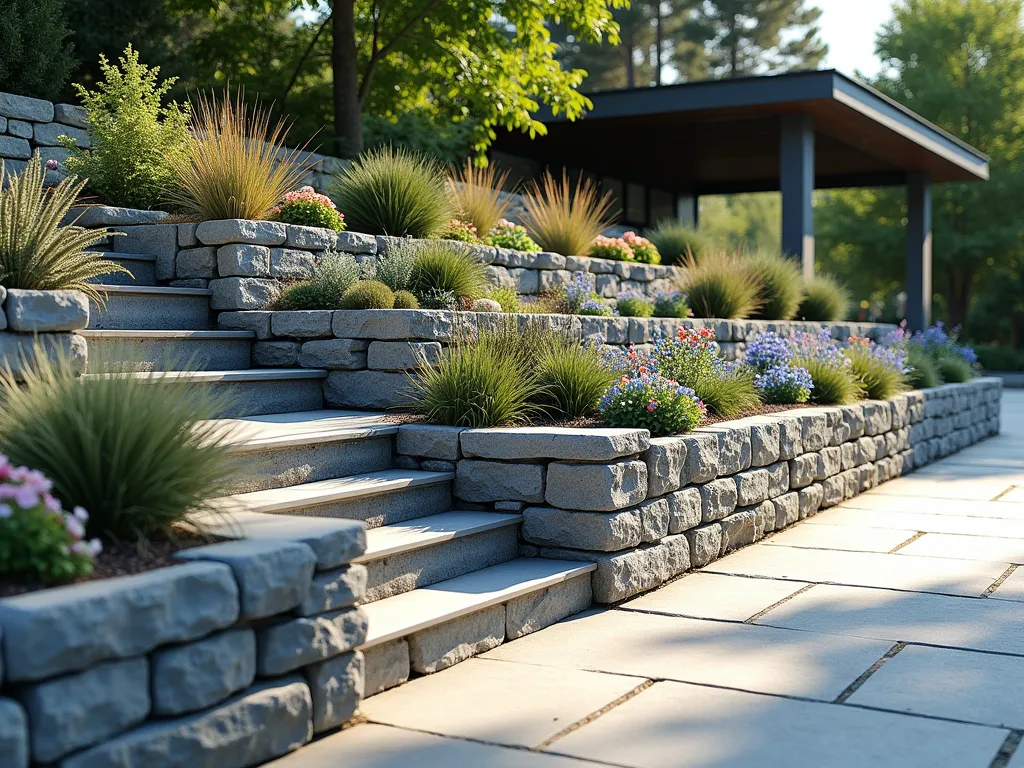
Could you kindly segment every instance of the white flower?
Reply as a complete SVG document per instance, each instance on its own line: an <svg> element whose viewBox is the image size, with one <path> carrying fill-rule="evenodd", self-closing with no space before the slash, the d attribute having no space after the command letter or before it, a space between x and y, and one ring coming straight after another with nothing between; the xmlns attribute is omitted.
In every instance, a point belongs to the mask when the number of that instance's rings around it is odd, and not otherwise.
<svg viewBox="0 0 1024 768"><path fill-rule="evenodd" d="M80 506L76 506L73 510L73 514L80 522L84 523L88 522L89 517L88 513L84 508Z"/></svg>
<svg viewBox="0 0 1024 768"><path fill-rule="evenodd" d="M75 516L70 516L65 519L65 525L68 532L76 539L81 539L85 534L85 529L82 523Z"/></svg>

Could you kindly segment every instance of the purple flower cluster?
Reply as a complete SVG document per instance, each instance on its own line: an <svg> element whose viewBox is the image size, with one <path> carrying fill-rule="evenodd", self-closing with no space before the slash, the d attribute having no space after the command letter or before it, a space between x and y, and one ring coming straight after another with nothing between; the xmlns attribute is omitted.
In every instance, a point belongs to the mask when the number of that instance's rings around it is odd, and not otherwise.
<svg viewBox="0 0 1024 768"><path fill-rule="evenodd" d="M564 301L567 311L572 314L578 314L579 310L586 301L594 298L594 281L593 276L586 273L576 272L569 283L564 287Z"/></svg>
<svg viewBox="0 0 1024 768"><path fill-rule="evenodd" d="M794 346L792 342L776 333L770 331L760 333L746 347L744 354L744 360L748 365L761 371L765 371L780 366L788 366L794 358Z"/></svg>
<svg viewBox="0 0 1024 768"><path fill-rule="evenodd" d="M934 325L923 331L918 331L909 339L910 343L917 344L921 346L934 357L957 356L972 365L978 361L978 357L972 347L958 343L958 337L959 327L947 332L942 321L937 321Z"/></svg>
<svg viewBox="0 0 1024 768"><path fill-rule="evenodd" d="M817 362L843 367L850 364L849 360L843 353L842 349L832 337L829 328L823 328L817 333L796 331L793 341L795 353L794 357L797 361L801 358L813 359Z"/></svg>
<svg viewBox="0 0 1024 768"><path fill-rule="evenodd" d="M801 403L807 401L814 387L811 375L807 369L799 366L793 367L787 364L779 364L768 368L756 374L754 382L764 401L768 403L778 404Z"/></svg>
<svg viewBox="0 0 1024 768"><path fill-rule="evenodd" d="M584 300L577 309L576 314L594 316L614 316L616 313L614 309L597 298L592 297Z"/></svg>

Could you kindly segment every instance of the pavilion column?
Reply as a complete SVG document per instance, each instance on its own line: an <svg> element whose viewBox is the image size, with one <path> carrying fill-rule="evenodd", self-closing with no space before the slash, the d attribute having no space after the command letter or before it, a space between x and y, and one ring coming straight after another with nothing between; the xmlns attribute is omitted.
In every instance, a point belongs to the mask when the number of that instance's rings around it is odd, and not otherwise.
<svg viewBox="0 0 1024 768"><path fill-rule="evenodd" d="M813 197L815 178L815 136L812 116L807 115L784 115L781 122L780 159L780 175L782 198L782 248L784 252L800 260L804 277L813 277L815 248L813 217Z"/></svg>
<svg viewBox="0 0 1024 768"><path fill-rule="evenodd" d="M677 195L676 202L677 218L686 225L696 229L699 225L699 196L695 193Z"/></svg>
<svg viewBox="0 0 1024 768"><path fill-rule="evenodd" d="M905 279L907 298L906 311L910 331L923 330L931 324L932 310L932 220L931 175L926 173L910 173L907 179L907 210Z"/></svg>

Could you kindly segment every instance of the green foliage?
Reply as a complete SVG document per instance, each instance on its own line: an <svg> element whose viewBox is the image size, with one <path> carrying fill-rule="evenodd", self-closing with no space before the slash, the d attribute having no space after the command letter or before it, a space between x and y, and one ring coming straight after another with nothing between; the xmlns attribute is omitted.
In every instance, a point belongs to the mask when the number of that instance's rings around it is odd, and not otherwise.
<svg viewBox="0 0 1024 768"><path fill-rule="evenodd" d="M514 288L506 287L494 287L488 292L487 297L497 301L504 313L517 313L521 311L521 301L518 293Z"/></svg>
<svg viewBox="0 0 1024 768"><path fill-rule="evenodd" d="M662 259L660 252L654 244L649 240L636 234L635 232L629 231L624 234L623 239L628 243L632 250L635 260L641 263L652 264L656 265L661 263Z"/></svg>
<svg viewBox="0 0 1024 768"><path fill-rule="evenodd" d="M970 381L975 375L974 370L971 365L961 358L957 356L944 356L937 359L936 364L940 375L944 383L960 383Z"/></svg>
<svg viewBox="0 0 1024 768"><path fill-rule="evenodd" d="M921 344L907 344L906 349L906 364L911 369L907 376L907 381L910 386L917 389L938 387L942 384L942 380L937 363Z"/></svg>
<svg viewBox="0 0 1024 768"><path fill-rule="evenodd" d="M375 280L364 280L356 283L347 290L341 298L340 309L356 310L361 309L393 309L395 302L395 295L387 285Z"/></svg>
<svg viewBox="0 0 1024 768"><path fill-rule="evenodd" d="M992 345L994 346L976 346L975 350L982 368L989 371L1019 371L1024 370L1024 352L1012 348Z"/></svg>
<svg viewBox="0 0 1024 768"><path fill-rule="evenodd" d="M680 318L687 318L690 314L690 310L685 297L681 292L677 291L666 292L658 293L655 297L653 308L655 317Z"/></svg>
<svg viewBox="0 0 1024 768"><path fill-rule="evenodd" d="M341 308L344 294L361 276L361 267L350 254L327 251L314 269L312 277L307 281L297 283L289 287L272 303L271 308L278 311L293 310L324 310Z"/></svg>
<svg viewBox="0 0 1024 768"><path fill-rule="evenodd" d="M687 382L679 380L679 383L690 387L704 403L710 413L727 418L736 417L744 411L757 407L760 403L760 398L754 383L754 372L741 368L728 372L719 372L713 375L703 375Z"/></svg>
<svg viewBox="0 0 1024 768"><path fill-rule="evenodd" d="M760 308L760 285L739 259L721 251L706 254L700 260L688 259L681 281L681 289L687 296L694 317L703 318L738 319L750 317Z"/></svg>
<svg viewBox="0 0 1024 768"><path fill-rule="evenodd" d="M630 295L621 297L616 301L616 308L620 316L627 317L639 317L644 318L653 317L655 313L654 305L650 301L643 297Z"/></svg>
<svg viewBox="0 0 1024 768"><path fill-rule="evenodd" d="M409 288L421 301L432 292L439 291L450 292L458 298L477 299L485 294L487 285L484 265L471 253L466 249L445 241L433 241L420 245L409 279Z"/></svg>
<svg viewBox="0 0 1024 768"><path fill-rule="evenodd" d="M50 190L44 190L45 172L37 152L29 161L21 174L7 176L0 160L0 180L6 180L6 186L0 189L0 284L8 288L39 290L71 289L80 291L96 301L102 300L90 280L102 275L128 271L119 265L85 249L107 238L111 233L105 229L86 229L75 226L60 226L61 222L82 191L83 182L67 178Z"/></svg>
<svg viewBox="0 0 1024 768"><path fill-rule="evenodd" d="M228 434L212 420L221 414L227 401L200 385L181 378L169 379L158 373L111 374L79 378L62 354L51 361L46 354L38 354L34 368L26 372L24 384L19 384L9 370L0 374L0 449L15 463L37 468L53 481L53 494L66 506L79 504L91 512L86 531L91 535L116 540L144 540L184 519L187 513L206 510L211 499L226 493L235 469L225 444ZM119 349L107 355L90 355L90 369L101 371L133 368L131 350Z"/></svg>
<svg viewBox="0 0 1024 768"><path fill-rule="evenodd" d="M836 322L845 319L849 311L850 299L848 291L832 276L825 274L819 274L808 280L803 281L803 297L796 312L796 318L801 320L825 322Z"/></svg>
<svg viewBox="0 0 1024 768"><path fill-rule="evenodd" d="M538 252L542 249L529 235L524 227L502 219L495 228L484 237L484 241L487 245L525 252Z"/></svg>
<svg viewBox="0 0 1024 768"><path fill-rule="evenodd" d="M438 310L455 311L462 309L462 304L459 298L453 291L433 288L416 297L420 304L421 308Z"/></svg>
<svg viewBox="0 0 1024 768"><path fill-rule="evenodd" d="M471 121L455 122L432 121L422 110L397 112L393 118L364 114L362 121L365 148L398 147L433 158L448 166L459 166L471 153L470 136L475 124Z"/></svg>
<svg viewBox="0 0 1024 768"><path fill-rule="evenodd" d="M758 298L760 305L752 317L769 320L789 320L796 316L803 297L801 270L795 261L774 250L761 249L745 255L745 265L759 285Z"/></svg>
<svg viewBox="0 0 1024 768"><path fill-rule="evenodd" d="M810 398L811 402L826 405L850 404L860 398L862 390L850 365L839 365L834 361L812 356L800 356L793 363L804 368L810 373L814 386Z"/></svg>
<svg viewBox="0 0 1024 768"><path fill-rule="evenodd" d="M685 263L688 258L692 257L698 260L703 252L711 247L709 239L698 230L678 220L663 220L655 228L646 232L646 236L650 239L660 253L664 263L672 265Z"/></svg>
<svg viewBox="0 0 1024 768"><path fill-rule="evenodd" d="M453 211L447 192L442 168L436 160L400 148L380 147L363 154L337 175L331 189L331 196L345 215L348 226L355 231L379 235L423 238L436 237L445 230Z"/></svg>
<svg viewBox="0 0 1024 768"><path fill-rule="evenodd" d="M632 379L628 385L614 385L601 400L601 417L608 426L647 429L654 436L672 435L688 432L697 426L705 414L696 398L688 392L680 392L678 383L655 376L642 379Z"/></svg>
<svg viewBox="0 0 1024 768"><path fill-rule="evenodd" d="M865 396L869 399L876 400L888 399L906 389L906 382L902 373L872 354L869 347L858 344L852 344L843 349L844 354L851 362L850 369Z"/></svg>
<svg viewBox="0 0 1024 768"><path fill-rule="evenodd" d="M575 186L570 183L567 171L563 170L561 177L557 179L548 172L528 187L524 202L525 210L524 223L534 239L543 249L566 255L580 255L588 253L593 242L611 222L610 216L612 201L610 192L601 193L599 186L589 179L579 177Z"/></svg>
<svg viewBox="0 0 1024 768"><path fill-rule="evenodd" d="M587 255L593 258L597 258L620 261L636 261L633 249L621 238L614 238L598 235L591 245Z"/></svg>
<svg viewBox="0 0 1024 768"><path fill-rule="evenodd" d="M420 305L415 295L405 289L394 292L394 309L419 309Z"/></svg>
<svg viewBox="0 0 1024 768"><path fill-rule="evenodd" d="M93 571L92 555L84 551L72 551L71 547L75 545L75 539L67 529L65 513L54 514L43 502L28 508L23 508L19 505L7 505L12 511L8 517L0 517L0 577L50 584L65 582L89 576Z"/></svg>
<svg viewBox="0 0 1024 768"><path fill-rule="evenodd" d="M552 340L549 348L540 356L538 370L538 401L548 412L569 418L581 418L594 412L601 396L617 377L597 345L582 345L577 340L556 336Z"/></svg>
<svg viewBox="0 0 1024 768"><path fill-rule="evenodd" d="M285 223L327 229L337 232L343 231L345 226L341 216L330 201L324 195L325 201L314 199L304 199L288 200L286 195L286 202L279 206L279 210L274 215L274 219Z"/></svg>
<svg viewBox="0 0 1024 768"><path fill-rule="evenodd" d="M372 268L372 277L388 286L393 291L409 291L414 266L418 257L417 247L412 244L402 241L390 245L385 253L378 257Z"/></svg>
<svg viewBox="0 0 1024 768"><path fill-rule="evenodd" d="M440 239L451 240L473 244L481 242L477 234L476 226L454 218L439 236Z"/></svg>
<svg viewBox="0 0 1024 768"><path fill-rule="evenodd" d="M88 178L88 189L109 205L148 209L167 205L171 200L177 185L176 165L187 156L189 137L187 125L190 111L187 105L183 108L174 103L164 104L164 98L175 81L174 77L158 83L159 68L150 68L139 62L138 53L129 46L119 60L119 66L110 63L101 54L100 67L104 78L93 91L76 84L76 89L90 121L91 147L79 148L73 139L64 139L63 144L72 152L65 164L68 173Z"/></svg>
<svg viewBox="0 0 1024 768"><path fill-rule="evenodd" d="M0 17L0 91L53 101L69 78L74 67L73 47L67 39L71 33L66 24L63 0L7 0L3 5Z"/></svg>

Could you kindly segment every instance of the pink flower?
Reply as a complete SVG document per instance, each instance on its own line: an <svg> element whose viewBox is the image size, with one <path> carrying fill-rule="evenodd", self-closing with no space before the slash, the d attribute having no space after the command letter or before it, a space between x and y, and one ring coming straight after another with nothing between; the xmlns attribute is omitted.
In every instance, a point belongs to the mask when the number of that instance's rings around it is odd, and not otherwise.
<svg viewBox="0 0 1024 768"><path fill-rule="evenodd" d="M89 517L88 513L84 508L80 506L76 506L73 510L73 516L83 523L88 522Z"/></svg>
<svg viewBox="0 0 1024 768"><path fill-rule="evenodd" d="M56 514L61 513L62 509L60 501L53 497L50 493L47 492L43 494L43 500L44 504L51 513Z"/></svg>
<svg viewBox="0 0 1024 768"><path fill-rule="evenodd" d="M59 169L59 164L55 159L46 160L45 167L48 170L55 171Z"/></svg>
<svg viewBox="0 0 1024 768"><path fill-rule="evenodd" d="M15 502L23 509L30 509L36 507L40 502L40 498L39 494L35 489L28 485L23 485L15 488L13 497Z"/></svg>
<svg viewBox="0 0 1024 768"><path fill-rule="evenodd" d="M85 529L82 523L78 519L73 516L69 516L65 518L65 526L68 532L76 539L82 539L85 534Z"/></svg>

